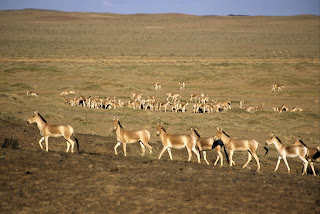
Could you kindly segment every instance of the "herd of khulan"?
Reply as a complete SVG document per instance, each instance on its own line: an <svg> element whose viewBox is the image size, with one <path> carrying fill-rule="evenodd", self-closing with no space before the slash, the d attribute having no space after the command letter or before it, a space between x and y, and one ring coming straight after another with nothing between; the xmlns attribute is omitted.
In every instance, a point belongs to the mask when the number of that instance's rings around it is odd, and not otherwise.
<svg viewBox="0 0 320 214"><path fill-rule="evenodd" d="M158 157L159 160L165 151L167 151L171 160L173 159L171 149L179 149L186 148L188 152L188 161L191 161L192 153L196 155L198 163L201 163L201 153L206 164L209 164L206 158L206 152L212 150L216 151L218 157L214 163L215 166L220 159L220 165L223 166L223 155L221 151L222 148L230 167L236 164L233 155L235 151L248 151L248 158L243 167L244 169L254 157L257 165L257 171L260 171L260 161L256 152L260 144L255 139L239 139L230 137L222 128L217 128L215 137L203 137L199 135L197 129L191 128L190 134L171 134L166 131L162 124L157 124L156 129L156 133L160 137L163 147ZM179 100L180 94L167 93L167 100L163 102L150 96L146 99L142 99L142 93L132 93L131 99L127 102L126 106L130 108L158 111L186 112L186 106L193 103L193 113L205 113L225 111L232 108L230 99L221 103L214 99L210 104L207 94L191 94L189 102L183 102ZM265 141L266 146L262 147L266 150L265 156L268 152L267 145L274 145L278 153L278 158L274 172L277 171L282 158L290 174L290 169L287 158L299 157L303 164L303 170L302 175L307 174L307 168L310 164L313 173L316 177L316 174L313 163L320 162L320 145L316 148L309 148L299 137L292 145L283 145L281 141L275 134L271 134L269 138ZM73 154L75 145L79 153L79 142L75 135L73 128L69 125L50 125L36 110L31 118L28 119L28 123L36 123L42 136L39 142L40 148L43 149L42 142L45 141L46 147L46 151L48 151L48 137L62 137L66 140L67 146L66 153L71 149ZM113 117L113 127L116 134L116 144L114 147L115 156L118 154L117 149L121 144L123 147L123 155L127 156L126 147L127 144L136 143L140 144L143 156L147 147L151 155L153 147L149 144L150 140L150 132L146 130L133 131L124 129L118 117ZM124 102L115 97L106 99L80 96L72 99L67 99L64 97L64 101L72 106L76 106L92 108L117 108L125 106ZM247 107L242 106L244 102L240 99L239 108L249 112L252 110L262 110L264 105L255 108L251 106ZM285 86L281 85L273 84L271 92L280 92ZM280 107L273 110L280 112L289 111L285 104ZM155 90L161 90L160 82L151 84ZM74 94L74 91L64 91L59 95L63 96L70 94ZM180 90L185 90L185 82L179 82ZM27 91L27 95L38 96L36 92ZM294 111L301 112L301 108L295 107L290 111ZM167 110L170 105L172 110ZM75 140L70 139L73 136Z"/></svg>

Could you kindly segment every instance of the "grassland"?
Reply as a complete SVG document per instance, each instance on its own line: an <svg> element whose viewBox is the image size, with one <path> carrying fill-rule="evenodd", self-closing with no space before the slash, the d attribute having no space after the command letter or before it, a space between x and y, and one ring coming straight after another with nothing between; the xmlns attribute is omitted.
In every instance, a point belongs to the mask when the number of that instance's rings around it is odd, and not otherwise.
<svg viewBox="0 0 320 214"><path fill-rule="evenodd" d="M1 27L2 31L1 40L1 53L2 57L53 58L68 58L83 59L92 58L101 59L112 56L167 57L199 57L222 58L244 58L255 59L274 58L273 51L290 51L286 54L280 58L305 58L318 59L319 55L318 47L319 43L318 37L319 33L318 25L319 21L317 16L272 17L202 16L191 16L179 14L131 15L76 13L67 13L52 11L22 10L24 11L1 11Z"/></svg>
<svg viewBox="0 0 320 214"><path fill-rule="evenodd" d="M233 135L241 137L252 136L263 142L268 134L273 131L291 140L298 135L304 137L308 143L317 144L319 137L319 105L313 101L319 98L319 18L314 16L274 17L246 17L190 16L179 14L129 15L81 13L66 13L54 11L25 10L21 11L1 11L0 59L1 93L2 100L1 117L24 121L30 115L33 109L37 109L53 123L72 123L78 132L99 134L103 136L112 134L110 120L112 115L120 115L128 128L148 127L152 129L158 121L166 122L169 129L184 132L191 126L197 126L204 135L211 135L216 126L222 126ZM234 109L221 114L193 115L190 110L187 114L159 113L125 109L107 111L73 108L64 104L58 93L66 89L74 89L78 95L107 97L116 96L124 101L128 101L132 92L141 92L144 96L151 95L164 100L167 92L179 92L177 82L181 80L187 82L187 89L182 94L182 100L188 100L190 93L207 93L211 99L225 100L231 98ZM265 103L265 111L250 114L236 109L239 99L244 99L247 105L258 105ZM279 114L271 112L271 107L284 104L290 107L298 106L311 111L300 113ZM284 92L276 93L269 92L273 83L285 84ZM151 84L154 80L161 82L164 89L160 92L152 91ZM41 94L39 98L26 97L26 90L34 90Z"/></svg>
<svg viewBox="0 0 320 214"><path fill-rule="evenodd" d="M41 10L22 10L17 11L0 11L0 142L6 139L19 142L21 149L15 150L0 149L0 212L84 212L89 211L122 213L130 210L134 213L182 212L181 207L186 211L204 212L261 213L319 213L319 177L300 176L301 161L297 159L290 160L291 175L286 175L284 163L280 164L279 173L272 173L278 154L272 146L268 155L264 157L258 152L262 164L261 173L256 173L254 163L246 170L239 169L248 157L246 153L236 153L237 166L233 168L198 165L193 156L192 163L186 163L186 150L173 151L174 161L169 163L166 152L160 161L156 160L161 148L160 139L155 133L156 123L163 122L167 131L171 133L189 133L190 127L196 127L202 136L214 136L217 126L222 127L231 137L244 138L254 138L262 144L273 131L286 144L290 144L299 136L309 146L319 146L319 103L314 101L319 99L319 16L270 17L224 16L194 16L178 14L140 14L132 15L81 13L69 13ZM187 101L191 93L205 93L212 99L223 101L231 98L233 108L225 112L206 114L193 114L190 105L186 113L156 112L130 109L125 107L111 110L72 107L64 103L60 92L71 89L77 93L68 97L83 96L117 97L125 102L129 100L132 92L141 92L144 98L150 95L165 101L167 92L181 93L181 101ZM65 155L62 139L50 139L50 153L37 152L40 136L36 126L26 124L26 120L36 109L52 124L69 124L73 126L80 142L81 155ZM115 137L112 126L113 115L118 115L125 129L150 129L154 154L141 157L138 144L128 146L128 157L114 156ZM263 111L248 113L238 108L239 99L245 100L245 106L266 104ZM290 108L298 106L306 110L299 113L290 112L278 113L270 109L285 104ZM271 86L276 83L285 85L285 90L275 93L271 93ZM162 91L153 91L151 84L155 80L162 84ZM178 81L186 81L186 91L179 91ZM40 97L26 96L28 90L36 91ZM212 153L207 155L210 162L213 158Z"/></svg>

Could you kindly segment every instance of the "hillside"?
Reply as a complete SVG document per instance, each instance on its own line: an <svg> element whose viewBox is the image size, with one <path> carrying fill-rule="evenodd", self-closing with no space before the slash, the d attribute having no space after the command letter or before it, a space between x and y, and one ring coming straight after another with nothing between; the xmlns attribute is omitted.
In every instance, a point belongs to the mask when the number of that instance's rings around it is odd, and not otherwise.
<svg viewBox="0 0 320 214"><path fill-rule="evenodd" d="M0 143L11 139L18 140L19 149L0 148L0 212L100 212L121 213L129 211L134 213L149 212L192 212L203 213L214 210L223 213L284 213L319 213L319 175L313 177L309 168L307 176L301 176L302 161L298 158L288 159L292 174L287 175L286 165L281 161L278 172L273 172L279 155L274 146L268 146L269 154L265 157L261 148L271 133L275 133L285 144L292 144L299 136L308 147L319 146L319 56L319 17L310 15L285 17L218 16L194 16L178 14L141 14L129 15L94 13L72 13L30 9L14 11L0 11ZM220 168L196 163L195 155L188 164L186 149L172 151L174 161L170 161L166 152L161 159L157 159L162 147L160 137L156 135L156 125L161 122L170 134L190 134L190 127L197 128L202 137L214 137L218 126L233 138L254 139L260 143L258 154L261 164L261 171L257 173L254 159L245 170L241 168L248 158L247 152L236 152L234 156L237 165L230 169L226 163ZM27 119L32 116L35 109L51 124L71 124L80 143L80 154L65 154L66 145L65 140L49 138L49 153L41 151L38 143L41 137L36 124L26 124ZM152 155L140 156L140 145L132 144L127 146L128 157L123 157L122 145L118 149L119 156L113 155L116 138L113 128L113 116L119 116L123 127L130 130L148 129L151 134ZM180 93L180 103L189 102L185 112L172 112L173 101L167 112L136 109L127 107L133 93L141 93L144 100L151 96L159 103L167 101L167 93ZM193 103L189 103L190 94L206 94L210 105L230 101L232 108L218 112L193 113ZM110 109L97 109L70 105L71 101L81 98L124 102L125 106L116 109L113 101ZM244 107L254 106L251 112L239 108L239 100L244 100ZM270 92L273 84L284 85L282 91ZM161 82L162 89L158 92L151 87L153 82ZM272 110L285 104L289 110L281 113ZM210 163L216 159L216 152L208 152L208 159ZM60 92L73 89L75 93L61 97ZM178 81L186 82L186 90L179 90ZM28 96L26 91L35 91L39 96ZM303 112L290 112L295 107L303 108ZM320 172L319 164L315 164L316 172Z"/></svg>

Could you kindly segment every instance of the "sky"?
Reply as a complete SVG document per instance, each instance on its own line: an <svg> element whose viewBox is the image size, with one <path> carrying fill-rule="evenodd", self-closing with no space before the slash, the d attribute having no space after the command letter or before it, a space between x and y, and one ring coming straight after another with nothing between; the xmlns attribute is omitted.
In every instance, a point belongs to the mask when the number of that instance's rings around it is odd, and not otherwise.
<svg viewBox="0 0 320 214"><path fill-rule="evenodd" d="M194 15L227 15L231 14L238 15L245 15L284 16L288 16L306 14L320 15L320 0L0 0L0 10L13 10L30 8L56 10L70 12L88 12L111 13L125 14L148 13L178 13Z"/></svg>

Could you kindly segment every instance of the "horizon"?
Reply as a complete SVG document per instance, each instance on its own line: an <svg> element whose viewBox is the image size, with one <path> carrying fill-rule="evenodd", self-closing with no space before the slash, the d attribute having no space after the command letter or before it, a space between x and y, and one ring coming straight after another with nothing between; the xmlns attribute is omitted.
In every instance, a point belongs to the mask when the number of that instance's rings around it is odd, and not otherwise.
<svg viewBox="0 0 320 214"><path fill-rule="evenodd" d="M126 15L158 15L173 14L191 16L236 16L248 16L253 17L262 16L266 17L270 16L281 17L300 16L320 16L320 15L312 14L306 14L286 15L258 15L238 14L230 14L220 15L212 14L202 15L198 15L182 13L175 12L153 13L136 13L128 14L109 12L102 12L82 11L67 11L51 9L31 8L24 8L22 9L0 9L0 11L17 11L30 10L49 11L55 12L70 13L88 13L107 14Z"/></svg>
<svg viewBox="0 0 320 214"><path fill-rule="evenodd" d="M77 12L100 13L110 13L126 15L141 14L180 14L200 16L226 16L230 15L243 16L285 16L308 15L320 16L320 4L319 0L270 0L266 1L246 0L200 0L196 1L192 0L136 0L93 0L89 1L73 0L58 0L54 1L44 0L2 0L0 3L0 10L22 10L26 9L49 10L64 12Z"/></svg>

